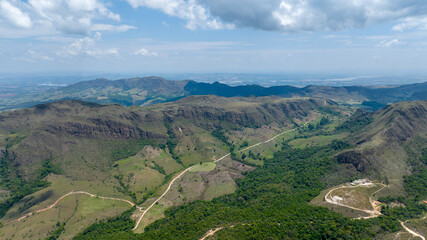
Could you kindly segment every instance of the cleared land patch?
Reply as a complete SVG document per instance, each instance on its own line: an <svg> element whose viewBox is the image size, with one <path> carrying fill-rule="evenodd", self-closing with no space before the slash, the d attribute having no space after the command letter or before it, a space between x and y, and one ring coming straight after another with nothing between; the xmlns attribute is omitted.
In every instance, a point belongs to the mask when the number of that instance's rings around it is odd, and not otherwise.
<svg viewBox="0 0 427 240"><path fill-rule="evenodd" d="M368 180L362 179L326 190L322 192L319 196L313 199L312 203L316 205L323 205L333 210L354 218L369 218L381 215L381 211L380 202L374 201L373 196L377 193L385 188L386 186L380 183L372 182ZM339 209L335 207L339 205ZM350 210L350 215L348 212Z"/></svg>
<svg viewBox="0 0 427 240"><path fill-rule="evenodd" d="M201 164L195 165L191 170L190 168L190 172L209 172L214 170L216 166L216 164L212 162L206 162Z"/></svg>

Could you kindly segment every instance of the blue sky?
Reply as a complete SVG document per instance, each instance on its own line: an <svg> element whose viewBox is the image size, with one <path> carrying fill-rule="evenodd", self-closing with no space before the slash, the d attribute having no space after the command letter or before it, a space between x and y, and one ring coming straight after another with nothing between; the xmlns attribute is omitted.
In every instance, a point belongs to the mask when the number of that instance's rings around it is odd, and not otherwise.
<svg viewBox="0 0 427 240"><path fill-rule="evenodd" d="M252 73L322 71L340 72L349 71L364 73L372 71L391 72L401 72L424 71L427 60L427 1L421 0L214 0L6 0L0 0L0 72L43 72L66 71L91 72L95 71L110 72L160 72L171 73L194 72L245 72Z"/></svg>

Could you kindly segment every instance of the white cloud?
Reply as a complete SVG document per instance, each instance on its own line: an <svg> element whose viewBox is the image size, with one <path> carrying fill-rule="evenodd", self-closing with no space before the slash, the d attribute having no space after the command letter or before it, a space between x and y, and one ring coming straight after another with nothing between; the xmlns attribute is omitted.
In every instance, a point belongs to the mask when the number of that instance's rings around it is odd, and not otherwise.
<svg viewBox="0 0 427 240"><path fill-rule="evenodd" d="M152 52L144 48L142 48L134 52L134 55L145 56L158 56L158 53L154 52Z"/></svg>
<svg viewBox="0 0 427 240"><path fill-rule="evenodd" d="M78 34L85 35L89 33L93 24L93 20L99 18L105 18L120 22L120 16L112 12L102 3L97 0L28 0L29 4L32 10L36 13L40 23L50 25L62 32L69 34Z"/></svg>
<svg viewBox="0 0 427 240"><path fill-rule="evenodd" d="M400 21L401 23L395 25L392 29L395 31L400 31L400 32L412 29L427 30L427 16L421 16L419 17L411 17L405 18Z"/></svg>
<svg viewBox="0 0 427 240"><path fill-rule="evenodd" d="M111 11L106 3L101 0L8 0L0 0L0 29L3 29L2 37L12 37L26 35L16 31L17 28L31 28L30 35L34 36L46 34L46 28L50 34L57 34L58 32L68 34L87 35L94 31L112 31L123 32L136 28L128 25L107 24L106 21L120 22L120 15ZM7 23L1 21L2 18L8 21Z"/></svg>
<svg viewBox="0 0 427 240"><path fill-rule="evenodd" d="M187 20L187 27L191 29L199 28L219 29L236 27L247 27L264 30L288 32L321 31L332 31L363 27L369 25L389 21L394 21L406 18L423 16L427 11L427 1L388 0L276 0L163 0L127 0L134 8L145 7L159 10L168 15Z"/></svg>
<svg viewBox="0 0 427 240"><path fill-rule="evenodd" d="M95 24L91 27L91 31L103 31L120 32L125 32L133 29L137 29L136 27L128 25L121 25L115 26L117 25L103 24Z"/></svg>
<svg viewBox="0 0 427 240"><path fill-rule="evenodd" d="M399 39L394 39L392 40L386 40L382 41L379 45L380 47L389 48L399 45L405 44L406 43L398 40Z"/></svg>
<svg viewBox="0 0 427 240"><path fill-rule="evenodd" d="M0 17L2 17L8 21L10 23L17 27L26 28L31 28L33 24L30 18L27 13L25 13L22 11L17 7L13 5L8 1L4 0L0 1Z"/></svg>
<svg viewBox="0 0 427 240"><path fill-rule="evenodd" d="M205 7L197 3L196 0L187 0L189 1L181 0L127 0L131 6L135 8L140 7L146 7L162 11L163 12L168 15L176 17L183 19L187 21L186 27L193 30L197 28L212 29L230 29L234 27L234 24L225 24L220 21L217 17L213 17Z"/></svg>
<svg viewBox="0 0 427 240"><path fill-rule="evenodd" d="M120 55L118 48L109 48L111 49L102 50L98 49L92 50L87 50L85 53L89 56L97 58L99 58L107 56L115 57L119 57Z"/></svg>
<svg viewBox="0 0 427 240"><path fill-rule="evenodd" d="M106 48L102 48L98 46L102 39L102 33L97 32L91 37L86 37L76 40L72 43L61 50L57 52L57 55L64 58L68 58L80 56L87 56L96 58L109 57L120 57L119 49L110 47Z"/></svg>
<svg viewBox="0 0 427 240"><path fill-rule="evenodd" d="M60 51L56 54L63 57L67 57L76 56L91 50L97 41L101 40L101 33L97 32L96 32L94 36L92 38L90 37L85 37L77 40L72 43L66 47L62 48L64 49Z"/></svg>

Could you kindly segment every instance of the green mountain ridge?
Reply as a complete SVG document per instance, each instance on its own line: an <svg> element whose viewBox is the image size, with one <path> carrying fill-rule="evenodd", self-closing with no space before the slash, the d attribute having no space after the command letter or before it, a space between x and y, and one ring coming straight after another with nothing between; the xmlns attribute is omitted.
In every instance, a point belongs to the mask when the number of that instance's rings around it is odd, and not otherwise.
<svg viewBox="0 0 427 240"><path fill-rule="evenodd" d="M292 97L314 97L330 99L342 104L347 104L357 106L361 106L371 110L376 110L383 107L389 103L408 100L427 100L427 82L421 83L397 86L369 87L356 86L342 87L314 86L308 86L301 88L290 86L282 86L264 87L256 85L229 86L218 82L212 83L201 83L189 80L181 81L172 81L157 77L145 77L143 78L135 78L115 80L99 79L81 82L68 86L59 88L44 92L37 92L21 96L13 96L13 98L3 98L0 102L0 106L3 110L20 108L31 107L37 104L67 99L74 99L105 104L112 103L119 103L127 106L134 105L138 105L142 106L171 101L188 96L195 95L214 95L228 97L269 96Z"/></svg>

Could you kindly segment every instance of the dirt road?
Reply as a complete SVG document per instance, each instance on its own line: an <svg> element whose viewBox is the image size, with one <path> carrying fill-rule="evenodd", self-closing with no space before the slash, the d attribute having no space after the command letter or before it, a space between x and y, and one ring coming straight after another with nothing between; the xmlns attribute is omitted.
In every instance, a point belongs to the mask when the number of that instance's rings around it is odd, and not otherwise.
<svg viewBox="0 0 427 240"><path fill-rule="evenodd" d="M418 237L422 239L422 240L426 240L426 238L422 235L419 233L412 230L405 225L406 222L404 222L400 221L401 224L404 229L409 233L415 237Z"/></svg>
<svg viewBox="0 0 427 240"><path fill-rule="evenodd" d="M334 199L330 196L333 191L344 188L353 188L360 187L360 185L354 186L342 186L335 188L331 189L325 196L325 201L331 204L332 204L348 208L367 213L371 216L365 217L361 217L359 218L367 219L377 217L381 215L381 212L377 210L373 200L372 201L372 196L382 190L387 186L383 184L380 184L384 186L378 190L374 192L370 195L369 200L373 209L373 210L362 209L339 203L333 200Z"/></svg>
<svg viewBox="0 0 427 240"><path fill-rule="evenodd" d="M369 200L374 210L369 210L357 208L343 204L338 203L331 198L330 194L334 191L341 188L348 188L361 187L359 186L343 186L332 189L325 195L325 201L329 203L341 206L360 211L370 214L370 216L366 217L361 217L357 219L361 218L365 219L377 217L381 215L381 212L377 210L373 200L372 201L372 196L382 190L387 186L383 184L380 184L384 186L378 190L374 192L370 195ZM405 225L406 222L399 221L402 226L404 229L406 231L415 237L419 237L423 240L427 240L424 236L417 232L412 230ZM395 238L396 238L402 233L398 233ZM421 220L425 219L427 216L423 217L425 218L419 219Z"/></svg>
<svg viewBox="0 0 427 240"><path fill-rule="evenodd" d="M200 240L204 240L211 236L212 236L218 231L224 228L222 227L218 228L212 230L209 230L205 236L200 239Z"/></svg>
<svg viewBox="0 0 427 240"><path fill-rule="evenodd" d="M173 179L164 193L157 199L145 210L143 212L139 219L138 219L134 228L132 229L135 230L138 228L138 227L142 219L145 215L159 200L165 196L170 189L174 182L178 179L184 174L192 168L195 166L193 166L186 169Z"/></svg>
<svg viewBox="0 0 427 240"><path fill-rule="evenodd" d="M50 206L43 209L37 210L33 212L27 214L17 219L7 222L7 224L15 222L18 222L26 218L35 214L43 212L53 208L54 207L63 199L68 196L75 194L83 194L88 195L92 197L97 197L97 198L110 200L121 201L128 203L132 206L134 206L136 205L132 202L128 200L124 199L109 197L98 196L98 195L83 191L72 191L62 196L51 205Z"/></svg>

